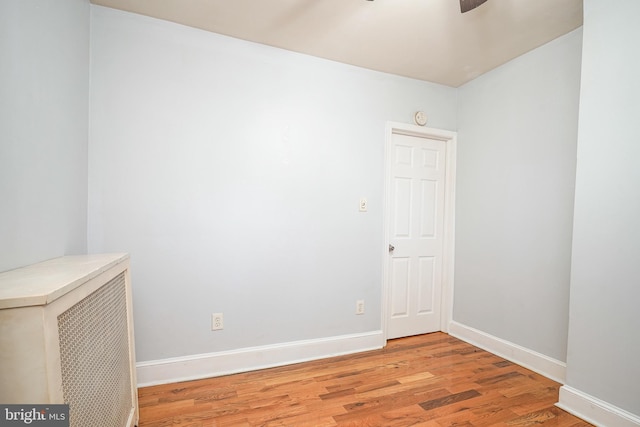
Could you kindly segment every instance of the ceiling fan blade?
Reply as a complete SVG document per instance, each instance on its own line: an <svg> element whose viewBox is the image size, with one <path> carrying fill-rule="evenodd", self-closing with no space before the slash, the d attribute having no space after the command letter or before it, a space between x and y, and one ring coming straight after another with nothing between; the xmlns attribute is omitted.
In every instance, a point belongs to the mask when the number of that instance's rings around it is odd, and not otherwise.
<svg viewBox="0 0 640 427"><path fill-rule="evenodd" d="M464 13L476 8L477 7L486 2L488 0L460 0L460 3L461 13Z"/></svg>

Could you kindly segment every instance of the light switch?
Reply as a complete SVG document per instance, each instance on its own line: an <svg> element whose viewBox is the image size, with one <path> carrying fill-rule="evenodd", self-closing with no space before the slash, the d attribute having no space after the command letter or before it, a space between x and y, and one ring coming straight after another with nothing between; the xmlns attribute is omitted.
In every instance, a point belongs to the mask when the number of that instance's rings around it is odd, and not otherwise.
<svg viewBox="0 0 640 427"><path fill-rule="evenodd" d="M360 197L359 207L359 211L362 212L366 212L367 210L367 204L368 206L367 199L363 197L361 199Z"/></svg>

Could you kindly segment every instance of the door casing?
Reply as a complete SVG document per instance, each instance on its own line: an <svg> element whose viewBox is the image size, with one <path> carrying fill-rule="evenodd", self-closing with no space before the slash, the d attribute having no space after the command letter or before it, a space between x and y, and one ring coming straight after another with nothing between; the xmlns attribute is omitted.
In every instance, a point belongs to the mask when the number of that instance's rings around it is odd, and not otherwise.
<svg viewBox="0 0 640 427"><path fill-rule="evenodd" d="M381 313L383 338L385 345L387 340L387 326L389 311L390 288L389 283L389 268L390 258L388 254L388 246L390 242L390 230L391 188L392 147L394 134L398 134L442 140L446 146L445 196L444 217L444 230L441 303L441 315L440 324L442 332L448 332L452 319L453 301L454 265L455 199L455 184L457 136L456 132L396 122L387 122L385 130L385 148L384 159L385 163L384 182L384 200L383 204L384 238L382 250L382 284Z"/></svg>

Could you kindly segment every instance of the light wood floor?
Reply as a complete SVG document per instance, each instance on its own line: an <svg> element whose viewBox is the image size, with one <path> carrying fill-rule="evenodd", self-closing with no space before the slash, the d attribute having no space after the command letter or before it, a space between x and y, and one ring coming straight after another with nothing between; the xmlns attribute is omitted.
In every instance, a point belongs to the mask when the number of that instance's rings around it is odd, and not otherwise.
<svg viewBox="0 0 640 427"><path fill-rule="evenodd" d="M140 427L183 426L383 426L524 426L539 425L563 427L590 425L554 406L557 401L559 384L531 371L442 333L390 340L387 347L380 350L223 377L143 388L139 389Z"/></svg>

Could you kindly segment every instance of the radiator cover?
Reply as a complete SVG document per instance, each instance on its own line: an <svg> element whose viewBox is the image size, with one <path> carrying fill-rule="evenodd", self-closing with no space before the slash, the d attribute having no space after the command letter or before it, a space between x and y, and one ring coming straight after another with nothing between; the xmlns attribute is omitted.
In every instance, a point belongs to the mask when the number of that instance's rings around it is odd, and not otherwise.
<svg viewBox="0 0 640 427"><path fill-rule="evenodd" d="M0 402L22 404L66 403L70 405L70 426L75 427L130 427L138 423L137 391L135 373L129 261L127 254L109 254L61 258L0 274L0 358L2 362L0 366Z"/></svg>

